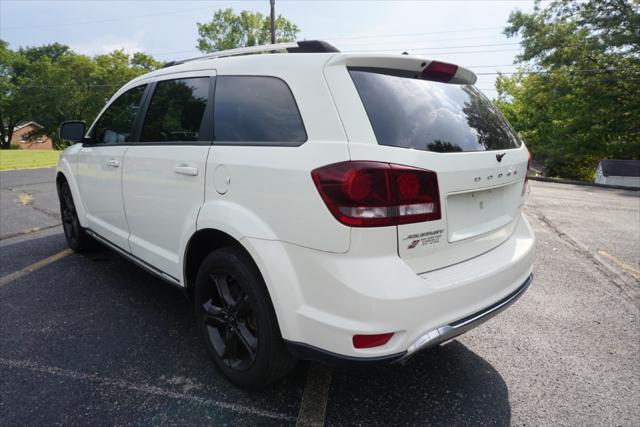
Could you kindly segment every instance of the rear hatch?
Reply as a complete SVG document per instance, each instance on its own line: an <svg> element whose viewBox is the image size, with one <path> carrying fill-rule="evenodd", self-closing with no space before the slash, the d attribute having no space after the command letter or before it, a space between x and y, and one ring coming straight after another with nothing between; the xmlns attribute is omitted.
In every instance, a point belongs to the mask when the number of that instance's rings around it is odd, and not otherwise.
<svg viewBox="0 0 640 427"><path fill-rule="evenodd" d="M348 135L351 160L381 161L435 171L439 187L441 219L397 225L398 254L419 274L467 260L490 250L508 239L517 224L523 199L523 185L527 170L528 153L512 128L492 103L474 87L475 77L470 71L453 65L411 57L355 57L346 55L328 66L325 73L330 83ZM340 66L352 86L349 90L346 83L339 83ZM335 95L334 85L342 86L340 95ZM360 103L348 101L348 95L354 96Z"/></svg>

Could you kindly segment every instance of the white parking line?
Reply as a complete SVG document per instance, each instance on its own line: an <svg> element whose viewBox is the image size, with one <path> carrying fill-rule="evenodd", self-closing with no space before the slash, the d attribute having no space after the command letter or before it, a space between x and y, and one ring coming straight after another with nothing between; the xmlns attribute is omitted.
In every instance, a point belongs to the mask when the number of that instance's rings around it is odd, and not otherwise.
<svg viewBox="0 0 640 427"><path fill-rule="evenodd" d="M4 367L25 369L35 372L87 382L104 386L116 387L142 393L150 394L175 399L188 401L200 405L209 406L232 411L239 414L246 415L253 415L276 420L292 422L297 419L287 415L233 403L213 400L190 394L176 392L163 388L146 384L137 384L122 380L109 378L94 374L89 374L61 368L45 365L37 362L16 360L0 358L0 366Z"/></svg>
<svg viewBox="0 0 640 427"><path fill-rule="evenodd" d="M323 426L325 422L325 417L329 391L332 378L332 369L328 366L311 362L308 369L307 380L300 405L296 426Z"/></svg>

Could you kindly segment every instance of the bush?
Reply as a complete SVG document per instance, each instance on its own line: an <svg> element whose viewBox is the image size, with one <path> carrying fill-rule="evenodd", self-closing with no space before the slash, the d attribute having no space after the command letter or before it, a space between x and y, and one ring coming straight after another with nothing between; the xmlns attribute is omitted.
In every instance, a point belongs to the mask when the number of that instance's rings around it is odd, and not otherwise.
<svg viewBox="0 0 640 427"><path fill-rule="evenodd" d="M18 150L22 149L21 145L17 143L14 143L10 144L10 149L13 150Z"/></svg>

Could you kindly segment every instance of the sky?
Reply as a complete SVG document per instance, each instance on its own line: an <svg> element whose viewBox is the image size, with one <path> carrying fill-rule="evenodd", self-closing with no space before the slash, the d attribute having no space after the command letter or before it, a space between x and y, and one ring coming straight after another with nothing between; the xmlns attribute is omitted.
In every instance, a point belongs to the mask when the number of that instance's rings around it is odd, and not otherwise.
<svg viewBox="0 0 640 427"><path fill-rule="evenodd" d="M351 1L276 0L276 13L284 16L300 28L299 39L323 39L345 52L408 53L470 67L478 76L477 87L490 97L496 97L494 84L497 71L510 72L515 71L514 60L519 51L518 38L508 38L502 33L511 12L517 9L531 12L534 2L530 0L483 0ZM152 0L122 1L105 0L87 1L0 0L0 38L8 42L13 49L25 46L35 46L57 42L68 45L77 52L92 56L123 48L126 52L143 51L163 61L198 56L196 23L210 21L215 9L231 7L236 11L247 10L269 14L269 0L239 1L156 1Z"/></svg>

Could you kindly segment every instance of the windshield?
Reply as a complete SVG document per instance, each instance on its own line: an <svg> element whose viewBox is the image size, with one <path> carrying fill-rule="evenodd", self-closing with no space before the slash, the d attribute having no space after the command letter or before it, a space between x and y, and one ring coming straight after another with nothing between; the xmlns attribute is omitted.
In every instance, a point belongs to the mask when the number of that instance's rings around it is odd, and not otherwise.
<svg viewBox="0 0 640 427"><path fill-rule="evenodd" d="M352 68L349 71L364 105L379 145L384 145L438 152L462 152L510 149L519 147L521 143L515 132L493 104L473 86L449 84L396 76L370 69L362 70Z"/></svg>

